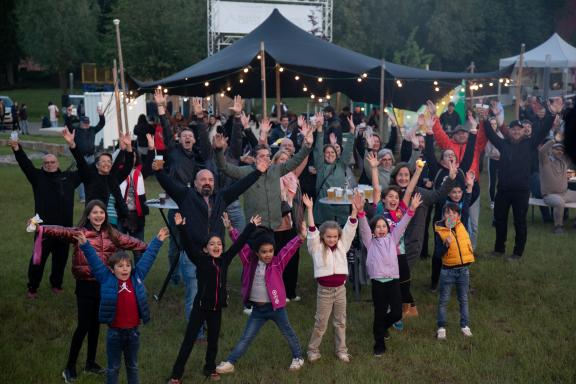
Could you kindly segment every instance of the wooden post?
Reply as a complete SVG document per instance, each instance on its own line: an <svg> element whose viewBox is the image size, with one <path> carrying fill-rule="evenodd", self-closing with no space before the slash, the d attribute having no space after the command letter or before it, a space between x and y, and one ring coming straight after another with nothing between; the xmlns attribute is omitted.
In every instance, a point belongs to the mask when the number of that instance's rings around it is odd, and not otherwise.
<svg viewBox="0 0 576 384"><path fill-rule="evenodd" d="M383 59L381 60L380 83L380 100L379 123L379 131L382 132L384 137L380 137L383 143L385 141L388 133L384 131L384 118L385 100L384 96L385 86L385 60Z"/></svg>
<svg viewBox="0 0 576 384"><path fill-rule="evenodd" d="M113 22L115 26L116 32L116 36L118 52L120 68L120 77L122 90L123 94L122 101L122 105L124 110L124 114L125 132L129 134L128 116L127 111L127 107L126 98L128 97L125 83L123 59L121 44L120 35L119 25L120 21L119 19L114 19Z"/></svg>
<svg viewBox="0 0 576 384"><path fill-rule="evenodd" d="M267 118L267 105L266 88L267 90L266 83L266 77L265 54L265 48L263 40L260 44L260 53L261 59L260 57L261 75L261 81L262 91L261 89L262 97L262 119Z"/></svg>
<svg viewBox="0 0 576 384"><path fill-rule="evenodd" d="M118 84L117 63L115 59L113 61L113 73L114 91L116 107L117 125L118 136L119 140L122 133L122 127L121 108L119 90Z"/></svg>
<svg viewBox="0 0 576 384"><path fill-rule="evenodd" d="M516 83L515 96L515 104L514 115L517 120L519 117L519 112L521 97L521 92L523 72L524 57L525 49L525 45L523 42L521 45L521 51L519 59L519 63L517 79Z"/></svg>
<svg viewBox="0 0 576 384"><path fill-rule="evenodd" d="M338 111L340 110L341 100L341 93L339 90L336 94L336 97L335 110Z"/></svg>
<svg viewBox="0 0 576 384"><path fill-rule="evenodd" d="M280 71L280 65L276 63L275 68L275 73L276 87L275 91L276 95L276 114L279 122L282 116L281 99L281 92Z"/></svg>
<svg viewBox="0 0 576 384"><path fill-rule="evenodd" d="M472 107L474 103L473 99L474 95L474 91L473 89L469 87L470 89L470 104ZM474 73L475 71L475 63L472 61L469 67L470 71L470 73Z"/></svg>

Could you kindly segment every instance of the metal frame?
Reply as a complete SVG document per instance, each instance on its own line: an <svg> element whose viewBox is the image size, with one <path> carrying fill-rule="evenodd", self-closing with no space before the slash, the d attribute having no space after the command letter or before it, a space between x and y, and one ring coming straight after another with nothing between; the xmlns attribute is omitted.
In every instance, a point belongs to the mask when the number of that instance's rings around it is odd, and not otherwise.
<svg viewBox="0 0 576 384"><path fill-rule="evenodd" d="M215 15L215 4L222 0L207 0L207 41L208 55L210 56L231 45L238 40L242 38L245 34L221 34L216 31L212 21ZM262 3L304 4L307 5L318 5L322 7L322 13L323 19L321 28L323 35L328 41L332 42L333 22L333 0L277 0L253 1L233 0L236 1Z"/></svg>

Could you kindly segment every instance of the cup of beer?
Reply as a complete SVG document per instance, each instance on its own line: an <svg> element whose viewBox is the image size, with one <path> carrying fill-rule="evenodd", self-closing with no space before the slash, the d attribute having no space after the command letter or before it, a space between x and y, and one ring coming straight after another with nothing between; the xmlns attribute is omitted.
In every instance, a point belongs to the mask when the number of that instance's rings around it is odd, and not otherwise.
<svg viewBox="0 0 576 384"><path fill-rule="evenodd" d="M329 188L328 188L327 192L327 196L328 200L335 200L335 188L333 187Z"/></svg>
<svg viewBox="0 0 576 384"><path fill-rule="evenodd" d="M369 186L368 186L363 189L365 196L366 199L370 202L374 201L373 200L373 187Z"/></svg>
<svg viewBox="0 0 576 384"><path fill-rule="evenodd" d="M154 158L154 162L157 162L160 167L163 168L164 164L164 162L163 155L156 155Z"/></svg>
<svg viewBox="0 0 576 384"><path fill-rule="evenodd" d="M159 193L159 202L162 206L163 205L166 203L166 199L167 197L166 193L162 192L164 193Z"/></svg>
<svg viewBox="0 0 576 384"><path fill-rule="evenodd" d="M342 202L343 200L344 190L341 188L336 188L335 191L335 200L338 202Z"/></svg>
<svg viewBox="0 0 576 384"><path fill-rule="evenodd" d="M346 200L348 201L352 201L354 192L352 191L354 190L348 189L346 191Z"/></svg>

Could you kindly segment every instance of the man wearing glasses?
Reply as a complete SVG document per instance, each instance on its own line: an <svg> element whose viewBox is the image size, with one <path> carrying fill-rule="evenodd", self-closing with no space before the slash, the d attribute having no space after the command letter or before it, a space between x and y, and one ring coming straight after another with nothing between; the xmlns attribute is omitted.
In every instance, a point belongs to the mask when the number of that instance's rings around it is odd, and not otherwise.
<svg viewBox="0 0 576 384"><path fill-rule="evenodd" d="M73 225L74 190L80 184L81 179L78 171L60 171L58 158L52 154L45 155L42 159L42 168L36 168L17 141L10 140L9 144L21 169L33 188L35 211L42 219L44 224L59 225L69 227ZM38 297L38 290L48 256L52 253L52 268L50 278L52 292L56 294L62 292L63 277L65 268L67 263L69 243L52 238L44 237L41 244L42 248L40 264L34 264L31 257L28 270L28 284L27 298L34 299Z"/></svg>

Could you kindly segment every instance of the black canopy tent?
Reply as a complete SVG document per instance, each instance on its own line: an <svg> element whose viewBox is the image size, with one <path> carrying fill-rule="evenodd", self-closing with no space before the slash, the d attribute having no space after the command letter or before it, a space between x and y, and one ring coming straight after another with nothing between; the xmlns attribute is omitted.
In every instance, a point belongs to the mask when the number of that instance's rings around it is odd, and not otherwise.
<svg viewBox="0 0 576 384"><path fill-rule="evenodd" d="M381 103L380 88L383 79L385 100L401 108L416 108L428 99L435 100L465 79L492 79L510 76L513 65L496 72L482 73L456 73L424 70L382 61L341 47L314 36L301 29L282 16L278 10L274 10L266 20L250 33L232 45L205 59L164 79L150 82L139 82L139 90L150 90L158 86L168 88L171 94L186 96L206 96L214 94L241 95L246 98L261 98L262 94L259 52L263 42L265 54L266 94L273 95L277 85L274 76L279 75L282 97L324 97L335 92L342 92L354 100L377 104ZM381 74L382 64L386 65L384 80ZM434 80L438 82L439 91L435 90ZM397 80L401 81L402 87L398 86Z"/></svg>

